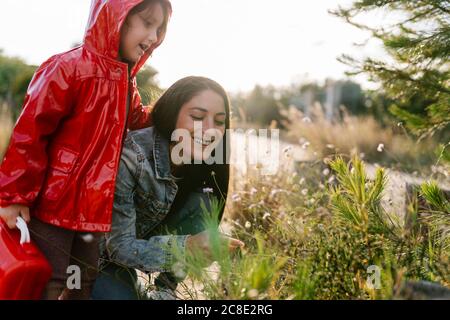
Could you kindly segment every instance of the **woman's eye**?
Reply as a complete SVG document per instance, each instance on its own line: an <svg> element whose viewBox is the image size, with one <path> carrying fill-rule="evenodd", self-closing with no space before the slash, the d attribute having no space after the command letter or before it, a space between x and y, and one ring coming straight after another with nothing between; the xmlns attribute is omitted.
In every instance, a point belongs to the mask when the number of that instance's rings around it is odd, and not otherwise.
<svg viewBox="0 0 450 320"><path fill-rule="evenodd" d="M221 126L225 125L225 122L223 121L216 121L216 125Z"/></svg>
<svg viewBox="0 0 450 320"><path fill-rule="evenodd" d="M202 117L198 117L191 115L193 116L191 116L193 120L197 121L201 121L204 119Z"/></svg>

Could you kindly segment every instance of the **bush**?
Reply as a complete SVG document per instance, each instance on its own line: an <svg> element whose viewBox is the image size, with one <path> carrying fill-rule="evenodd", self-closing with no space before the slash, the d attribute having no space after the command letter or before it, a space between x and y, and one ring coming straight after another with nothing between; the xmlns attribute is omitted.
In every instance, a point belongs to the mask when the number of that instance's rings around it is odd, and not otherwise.
<svg viewBox="0 0 450 320"><path fill-rule="evenodd" d="M450 286L448 237L449 223L448 200L435 184L425 184L417 195L425 199L425 205L412 205L408 217L409 223L402 223L397 217L387 213L380 204L386 177L383 169L379 168L373 182L367 178L363 162L355 156L351 161L347 162L338 157L329 163L333 171L326 175L312 163L307 178L282 172L276 176L256 176L248 180L248 188L231 196L234 202L227 212L227 223L233 224L232 234L246 243L246 249L237 254L231 254L218 247L215 256L217 262L214 273L206 272L201 263L189 262L190 277L202 285L204 297L214 299L382 299L399 298L400 289L406 280L432 281L443 286ZM374 269L379 271L379 280L371 282ZM412 200L418 204L418 197Z"/></svg>

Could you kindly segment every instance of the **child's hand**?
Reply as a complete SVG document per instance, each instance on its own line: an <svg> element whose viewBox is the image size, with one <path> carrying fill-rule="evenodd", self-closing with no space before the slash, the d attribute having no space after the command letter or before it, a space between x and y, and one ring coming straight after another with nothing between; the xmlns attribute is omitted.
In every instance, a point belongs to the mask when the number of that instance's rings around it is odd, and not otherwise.
<svg viewBox="0 0 450 320"><path fill-rule="evenodd" d="M17 218L17 217L21 216L27 223L30 221L29 208L23 205L12 205L4 208L0 208L0 218L7 224L10 229L12 229L16 228Z"/></svg>

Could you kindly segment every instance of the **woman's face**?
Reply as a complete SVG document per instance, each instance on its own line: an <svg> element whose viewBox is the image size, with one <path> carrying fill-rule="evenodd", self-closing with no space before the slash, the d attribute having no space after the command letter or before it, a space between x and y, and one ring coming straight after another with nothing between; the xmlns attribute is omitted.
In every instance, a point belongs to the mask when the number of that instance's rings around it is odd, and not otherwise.
<svg viewBox="0 0 450 320"><path fill-rule="evenodd" d="M199 93L181 107L176 124L176 130L181 133L181 136L188 139L185 144L183 140L183 156L192 160L205 160L209 158L211 153L223 137L225 130L226 111L223 97L212 90L204 90Z"/></svg>

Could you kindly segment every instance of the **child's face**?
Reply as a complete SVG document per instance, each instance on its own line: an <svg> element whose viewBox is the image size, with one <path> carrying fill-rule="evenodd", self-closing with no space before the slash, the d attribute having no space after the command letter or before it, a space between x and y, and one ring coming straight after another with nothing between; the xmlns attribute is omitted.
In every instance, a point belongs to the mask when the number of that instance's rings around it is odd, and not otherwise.
<svg viewBox="0 0 450 320"><path fill-rule="evenodd" d="M122 61L130 63L136 63L152 45L158 41L158 32L163 25L164 21L164 12L161 4L155 3L144 10L135 14L131 14L127 17L121 32L120 47L119 55Z"/></svg>
<svg viewBox="0 0 450 320"><path fill-rule="evenodd" d="M204 90L195 96L188 102L184 104L180 110L176 125L176 129L183 129L190 133L190 142L186 145L191 159L205 160L210 156L210 152L218 143L223 137L225 130L226 111L223 97L212 90ZM196 126L193 125L195 121ZM194 152L197 150L201 152Z"/></svg>

